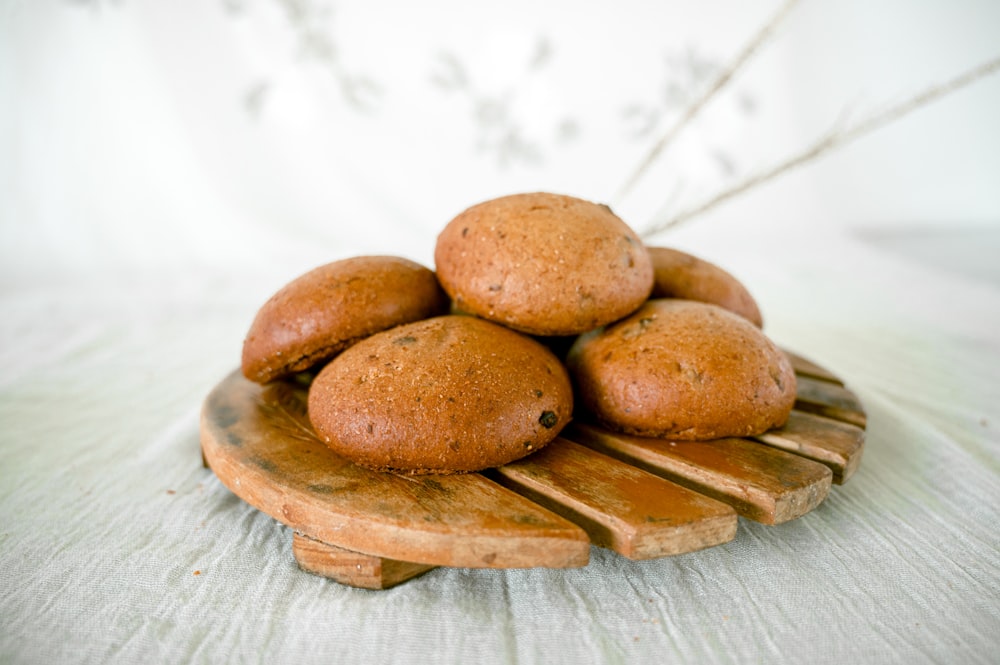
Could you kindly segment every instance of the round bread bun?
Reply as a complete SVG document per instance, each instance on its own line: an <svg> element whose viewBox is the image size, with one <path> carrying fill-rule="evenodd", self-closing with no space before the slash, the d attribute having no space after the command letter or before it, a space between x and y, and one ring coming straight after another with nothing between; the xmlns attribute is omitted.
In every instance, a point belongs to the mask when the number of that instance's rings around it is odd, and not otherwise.
<svg viewBox="0 0 1000 665"><path fill-rule="evenodd" d="M705 440L725 437L756 435L785 424L796 398L796 377L786 356L758 328L745 319L715 305L676 299L652 299L635 313L611 326L581 336L571 349L567 361L577 388L576 397L607 428L634 435L682 440Z"/></svg>
<svg viewBox="0 0 1000 665"><path fill-rule="evenodd" d="M757 303L745 286L731 274L712 263L678 250L664 247L649 247L648 251L654 268L654 283L651 298L673 298L693 300L717 305L744 317L758 327L763 327L762 316Z"/></svg>
<svg viewBox="0 0 1000 665"><path fill-rule="evenodd" d="M244 341L242 356L242 372L249 380L264 383L319 365L362 338L394 326L438 315L447 311L449 301L431 270L407 259L390 256L365 256L336 261L311 270L284 286L263 305L257 314Z"/></svg>
<svg viewBox="0 0 1000 665"><path fill-rule="evenodd" d="M562 336L579 334L627 315L643 303L652 289L653 269L645 248L635 232L605 206L568 196L546 193L528 193L503 197L475 205L458 215L440 232L435 249L435 265L440 283L455 302L456 308L535 336Z"/></svg>
<svg viewBox="0 0 1000 665"><path fill-rule="evenodd" d="M308 415L318 436L337 453L366 468L411 474L471 472L502 465L546 446L571 418L573 402L570 378L558 359L541 344L515 331L472 316L448 315L401 326L369 337L343 352L320 371L309 388Z"/></svg>

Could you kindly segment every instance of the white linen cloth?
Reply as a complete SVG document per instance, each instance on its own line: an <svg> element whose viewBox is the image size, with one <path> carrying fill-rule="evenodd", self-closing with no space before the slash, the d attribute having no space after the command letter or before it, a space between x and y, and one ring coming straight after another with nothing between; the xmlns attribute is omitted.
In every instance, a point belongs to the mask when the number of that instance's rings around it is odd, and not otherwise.
<svg viewBox="0 0 1000 665"><path fill-rule="evenodd" d="M341 108L336 99L293 100L308 87L295 67L265 86L257 121L239 109L219 110L227 94L240 98L220 54L265 69L256 30L296 4L222 3L173 11L148 3L8 3L0 31L0 141L6 158L0 172L0 663L421 663L772 663L996 663L1000 649L1000 276L983 247L998 247L1000 202L986 176L998 174L996 129L950 149L971 158L916 174L896 140L761 189L656 242L688 249L731 270L756 293L771 337L838 373L861 398L870 416L866 451L858 473L808 516L773 528L741 519L736 540L701 552L636 563L596 547L586 568L557 571L437 569L388 591L354 590L297 569L288 529L237 500L200 462L197 419L204 395L238 363L241 341L258 306L285 281L319 263L361 253L402 254L431 266L435 231L464 206L510 191L547 188L599 200L613 196L608 163L622 176L640 151L604 145L590 134L602 110L583 117L581 142L537 165L498 168L489 149L469 151L476 130L450 117L457 133L435 150L433 136L403 131L405 117L431 118L430 102L408 113L387 103L386 117L336 116L372 148L363 155L317 109ZM995 80L954 102L999 110ZM874 156L886 189L871 194L856 168ZM915 217L898 173L921 178L912 193L933 216ZM539 11L557 52L562 37L555 10ZM345 2L336 8L345 25L362 9ZM244 47L238 54L212 50L216 38ZM640 218L657 200L624 206ZM934 187L949 168L964 178ZM639 48L609 27L621 49ZM475 40L455 38L454 49L473 49ZM356 68L383 62L368 51ZM538 107L560 109L556 93ZM580 166L579 156L611 155ZM906 219L925 228L911 234Z"/></svg>

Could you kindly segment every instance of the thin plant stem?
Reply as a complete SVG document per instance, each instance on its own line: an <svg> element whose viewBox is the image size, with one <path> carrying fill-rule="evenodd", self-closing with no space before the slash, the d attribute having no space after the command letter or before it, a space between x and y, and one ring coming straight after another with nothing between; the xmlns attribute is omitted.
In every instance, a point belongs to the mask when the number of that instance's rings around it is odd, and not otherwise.
<svg viewBox="0 0 1000 665"><path fill-rule="evenodd" d="M799 0L787 0L779 10L754 36L737 56L704 91L701 96L688 106L677 120L649 151L620 189L616 197L617 202L627 195L652 164L667 148L681 131L718 92L722 90L751 57L771 36L780 22L790 13Z"/></svg>
<svg viewBox="0 0 1000 665"><path fill-rule="evenodd" d="M738 183L711 196L704 201L644 230L642 236L648 237L686 222L708 211L722 203L759 185L774 179L793 169L808 163L900 119L918 109L923 107L1000 70L1000 56L964 72L941 84L932 86L901 102L852 125L841 131L834 130L827 133L800 152L769 168L750 175Z"/></svg>

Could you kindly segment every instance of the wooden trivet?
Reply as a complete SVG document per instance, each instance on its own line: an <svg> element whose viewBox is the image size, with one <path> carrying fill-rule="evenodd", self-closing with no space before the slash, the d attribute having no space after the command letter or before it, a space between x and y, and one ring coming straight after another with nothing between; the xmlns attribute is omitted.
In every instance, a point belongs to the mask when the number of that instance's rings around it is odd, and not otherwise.
<svg viewBox="0 0 1000 665"><path fill-rule="evenodd" d="M802 357L789 352L800 385L795 408L786 426L754 438L732 438L706 442L677 442L620 435L585 422L575 423L544 449L512 464L475 474L412 477L366 470L336 455L315 436L306 415L307 384L292 380L257 386L234 370L205 400L201 423L203 461L231 491L249 504L288 526L293 532L293 553L301 569L356 587L384 590L438 566L482 568L578 567L587 565L591 544L611 549L627 558L639 560L690 552L728 542L736 536L737 515L766 524L779 524L809 512L823 501L833 484L845 483L858 467L864 447L866 416L859 400L834 374Z"/></svg>

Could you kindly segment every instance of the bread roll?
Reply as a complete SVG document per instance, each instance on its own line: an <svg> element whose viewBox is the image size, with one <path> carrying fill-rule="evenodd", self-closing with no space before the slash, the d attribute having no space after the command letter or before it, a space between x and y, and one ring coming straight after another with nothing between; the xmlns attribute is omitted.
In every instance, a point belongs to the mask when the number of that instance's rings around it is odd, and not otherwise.
<svg viewBox="0 0 1000 665"><path fill-rule="evenodd" d="M550 351L536 341L514 331L471 316L448 315L402 326L368 337L337 356L314 379L308 395L308 415L318 435L331 449L360 465L373 469L413 474L470 472L501 465L544 447L567 425L572 413L572 389L566 370Z"/></svg>
<svg viewBox="0 0 1000 665"><path fill-rule="evenodd" d="M580 337L570 351L567 361L577 389L576 397L605 427L629 434L685 440L702 440L733 436L753 436L785 423L796 398L796 378L788 359L761 330L743 318L715 305L676 299L654 299L622 321Z"/></svg>

